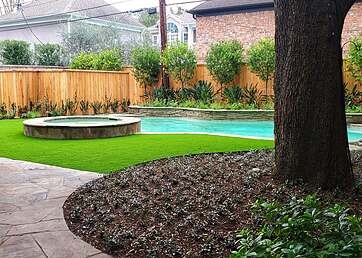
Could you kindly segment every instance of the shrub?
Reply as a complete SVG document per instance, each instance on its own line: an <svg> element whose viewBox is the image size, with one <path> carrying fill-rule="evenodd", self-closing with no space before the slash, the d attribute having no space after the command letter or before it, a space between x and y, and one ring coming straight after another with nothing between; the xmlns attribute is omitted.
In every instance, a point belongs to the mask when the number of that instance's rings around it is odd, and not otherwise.
<svg viewBox="0 0 362 258"><path fill-rule="evenodd" d="M181 87L184 88L188 82L192 79L195 73L196 65L197 65L196 56L193 50L190 50L186 44L182 43L176 43L168 46L165 50L162 57L162 61L165 66L166 70L171 76L172 78L181 83Z"/></svg>
<svg viewBox="0 0 362 258"><path fill-rule="evenodd" d="M60 107L56 110L57 115L64 116L67 114L68 110L68 108L67 103L62 100L61 103Z"/></svg>
<svg viewBox="0 0 362 258"><path fill-rule="evenodd" d="M103 107L103 113L108 113L112 105L112 101L110 97L105 96Z"/></svg>
<svg viewBox="0 0 362 258"><path fill-rule="evenodd" d="M164 87L160 87L158 88L154 88L152 92L152 100L156 100L161 101L167 102L166 103L175 99L175 93L172 89Z"/></svg>
<svg viewBox="0 0 362 258"><path fill-rule="evenodd" d="M193 89L191 88L181 88L175 91L175 96L178 102L182 103L185 102L190 101L193 97Z"/></svg>
<svg viewBox="0 0 362 258"><path fill-rule="evenodd" d="M64 58L65 54L64 50L60 45L47 43L47 44L42 45L40 44L35 46L35 63L39 65L50 66L59 66L64 65Z"/></svg>
<svg viewBox="0 0 362 258"><path fill-rule="evenodd" d="M349 44L349 49L347 65L348 69L351 73L355 80L359 82L360 83L362 83L362 33L361 35L356 37L352 39L350 45Z"/></svg>
<svg viewBox="0 0 362 258"><path fill-rule="evenodd" d="M88 70L92 70L94 66L94 61L96 57L96 54L92 53L81 53L75 57L71 62L69 66L72 69Z"/></svg>
<svg viewBox="0 0 362 258"><path fill-rule="evenodd" d="M8 65L28 65L32 64L32 52L31 52L29 43L25 42L26 41L10 40L6 40L2 42L1 43L1 57L3 64Z"/></svg>
<svg viewBox="0 0 362 258"><path fill-rule="evenodd" d="M111 107L110 105L111 110L113 113L117 113L120 105L120 101L118 99L114 99L111 103Z"/></svg>
<svg viewBox="0 0 362 258"><path fill-rule="evenodd" d="M103 107L103 103L99 101L95 101L91 103L91 106L93 110L93 112L96 116L96 114L100 114L101 111Z"/></svg>
<svg viewBox="0 0 362 258"><path fill-rule="evenodd" d="M77 99L77 96L76 93L73 99L66 99L64 103L64 108L65 112L64 112L65 114L74 115L76 112L78 108L79 103Z"/></svg>
<svg viewBox="0 0 362 258"><path fill-rule="evenodd" d="M0 103L0 119L6 118L5 117L7 113L7 107L5 103Z"/></svg>
<svg viewBox="0 0 362 258"><path fill-rule="evenodd" d="M345 104L346 108L352 108L360 106L362 103L362 92L359 91L356 84L351 90L348 89L348 85L346 84L344 84L344 88Z"/></svg>
<svg viewBox="0 0 362 258"><path fill-rule="evenodd" d="M251 84L244 89L244 100L248 105L253 106L258 109L260 105L262 100L262 95L261 91L258 90L257 87Z"/></svg>
<svg viewBox="0 0 362 258"><path fill-rule="evenodd" d="M157 82L161 67L160 62L160 54L158 50L149 46L142 47L136 48L132 51L131 58L131 64L133 68L133 73L136 80L140 85L144 86L146 93L147 91L147 86L151 86Z"/></svg>
<svg viewBox="0 0 362 258"><path fill-rule="evenodd" d="M20 117L20 118L25 119L30 119L37 118L41 117L41 116L40 112L34 111L29 111L26 113L22 113Z"/></svg>
<svg viewBox="0 0 362 258"><path fill-rule="evenodd" d="M204 81L198 81L194 86L192 89L192 95L195 101L200 103L207 104L213 102L214 96L214 94L212 86L210 82Z"/></svg>
<svg viewBox="0 0 362 258"><path fill-rule="evenodd" d="M254 44L250 48L248 52L248 64L252 72L256 74L259 78L265 82L266 95L268 95L268 82L273 76L275 69L275 42L271 39L265 38Z"/></svg>
<svg viewBox="0 0 362 258"><path fill-rule="evenodd" d="M118 49L113 49L109 50L106 50L102 51L96 55L93 61L93 69L95 70L114 71L118 71L122 70L123 66L123 59L122 52Z"/></svg>
<svg viewBox="0 0 362 258"><path fill-rule="evenodd" d="M88 112L90 105L89 101L81 100L79 104L80 105L80 109L83 115L88 114Z"/></svg>
<svg viewBox="0 0 362 258"><path fill-rule="evenodd" d="M126 99L122 99L121 103L120 107L121 106L122 113L123 112L128 112L129 107L131 103L130 104L130 100Z"/></svg>
<svg viewBox="0 0 362 258"><path fill-rule="evenodd" d="M29 110L30 112L28 105L23 105L25 106L18 106L18 115L19 117L23 117L25 113L26 114Z"/></svg>
<svg viewBox="0 0 362 258"><path fill-rule="evenodd" d="M289 203L283 205L276 202L264 202L259 200L253 205L252 209L255 221L258 225L256 229L244 229L238 234L239 240L239 250L235 252L231 255L232 258L247 257L362 257L362 221L360 217L351 214L349 210L338 204L328 207L322 207L320 200L315 197L310 195L302 199L293 198Z"/></svg>
<svg viewBox="0 0 362 258"><path fill-rule="evenodd" d="M207 54L206 61L207 67L210 73L215 80L219 82L221 86L220 90L223 91L223 85L232 82L239 73L243 62L242 61L243 49L241 45L238 41L224 41L213 44Z"/></svg>
<svg viewBox="0 0 362 258"><path fill-rule="evenodd" d="M16 117L17 111L17 107L16 103L12 103L9 108L7 112L6 117L8 119L14 119Z"/></svg>
<svg viewBox="0 0 362 258"><path fill-rule="evenodd" d="M240 103L243 97L243 89L238 85L237 85L227 88L224 89L224 95L226 98L229 104Z"/></svg>

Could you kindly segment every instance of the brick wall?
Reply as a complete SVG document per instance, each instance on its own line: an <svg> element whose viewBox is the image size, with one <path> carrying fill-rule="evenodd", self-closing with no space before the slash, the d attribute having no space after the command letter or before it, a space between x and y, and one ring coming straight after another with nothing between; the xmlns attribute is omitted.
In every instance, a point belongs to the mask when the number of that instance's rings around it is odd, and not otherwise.
<svg viewBox="0 0 362 258"><path fill-rule="evenodd" d="M206 54L211 44L218 41L223 40L236 39L240 41L246 50L252 43L253 43L264 37L273 37L275 32L275 27L274 12L272 8L268 10L258 11L215 16L211 16L197 17L197 34L196 49L199 61L204 62ZM351 37L362 33L362 2L358 2L351 9L346 18L342 39L343 43L348 42Z"/></svg>

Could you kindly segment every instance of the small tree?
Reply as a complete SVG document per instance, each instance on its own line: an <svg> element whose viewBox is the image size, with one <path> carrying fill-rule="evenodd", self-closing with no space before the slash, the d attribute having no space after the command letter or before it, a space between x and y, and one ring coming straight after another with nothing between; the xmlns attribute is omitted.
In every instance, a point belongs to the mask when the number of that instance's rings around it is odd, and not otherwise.
<svg viewBox="0 0 362 258"><path fill-rule="evenodd" d="M73 56L78 54L82 52L98 52L107 49L112 49L118 47L124 40L124 35L122 35L122 30L116 28L111 26L100 26L92 25L81 22L73 25L70 32L66 31L62 32L62 44L67 51Z"/></svg>
<svg viewBox="0 0 362 258"><path fill-rule="evenodd" d="M147 13L149 12L141 12L143 13L139 16L139 20L144 26L149 27L156 25L159 19L159 15L158 13L152 14Z"/></svg>
<svg viewBox="0 0 362 258"><path fill-rule="evenodd" d="M65 61L65 52L63 48L60 46L61 45L48 43L43 45L40 44L35 46L35 63L39 65L50 66L59 66L64 65Z"/></svg>
<svg viewBox="0 0 362 258"><path fill-rule="evenodd" d="M235 40L231 41L223 41L213 44L207 54L206 61L207 67L211 74L214 79L220 83L220 90L222 93L223 85L227 84L233 81L240 72L241 67L243 62L242 59L243 52L243 48L239 42Z"/></svg>
<svg viewBox="0 0 362 258"><path fill-rule="evenodd" d="M165 50L162 57L162 62L165 66L167 72L176 80L181 83L182 88L192 79L195 73L196 65L197 65L196 56L194 52L188 48L187 44L181 43L177 43L168 46Z"/></svg>
<svg viewBox="0 0 362 258"><path fill-rule="evenodd" d="M3 64L8 65L30 65L32 62L32 52L31 52L29 43L25 42L26 41L10 40L6 40L2 42L0 47L1 51L1 57Z"/></svg>
<svg viewBox="0 0 362 258"><path fill-rule="evenodd" d="M160 52L156 49L152 47L148 46L144 46L136 48L132 51L131 58L131 64L133 68L133 74L136 80L140 85L144 86L145 94L147 93L147 86L151 86L157 82L161 67Z"/></svg>
<svg viewBox="0 0 362 258"><path fill-rule="evenodd" d="M348 63L348 69L351 73L353 77L357 82L362 83L362 33L361 35L356 37L352 39L350 45L349 44Z"/></svg>
<svg viewBox="0 0 362 258"><path fill-rule="evenodd" d="M268 82L273 76L275 69L275 44L274 40L265 38L254 44L250 48L248 52L248 64L252 72L256 74L259 78L265 82L266 97L268 94Z"/></svg>

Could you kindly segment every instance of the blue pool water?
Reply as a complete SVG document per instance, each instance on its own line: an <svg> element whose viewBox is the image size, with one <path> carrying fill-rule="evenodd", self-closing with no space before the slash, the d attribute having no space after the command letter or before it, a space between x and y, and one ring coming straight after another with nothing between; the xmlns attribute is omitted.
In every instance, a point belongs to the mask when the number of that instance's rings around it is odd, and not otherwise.
<svg viewBox="0 0 362 258"><path fill-rule="evenodd" d="M274 138L273 127L273 121L245 120L203 120L183 118L172 118L150 117L142 118L142 132L157 132L172 133L176 132L195 133L203 133L224 134L241 136L252 137L256 137L272 139ZM362 128L354 127L350 127L348 130L349 141L359 140L362 139Z"/></svg>

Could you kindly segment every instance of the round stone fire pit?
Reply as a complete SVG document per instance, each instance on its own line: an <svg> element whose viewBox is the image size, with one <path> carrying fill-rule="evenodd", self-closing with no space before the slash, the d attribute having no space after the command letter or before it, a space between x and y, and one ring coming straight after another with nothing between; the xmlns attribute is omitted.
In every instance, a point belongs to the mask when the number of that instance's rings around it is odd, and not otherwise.
<svg viewBox="0 0 362 258"><path fill-rule="evenodd" d="M137 118L129 117L118 117L109 115L111 116L70 116L46 118L39 118L27 120L23 122L24 126L24 135L37 138L58 139L84 139L105 138L131 135L140 132L141 120Z"/></svg>

